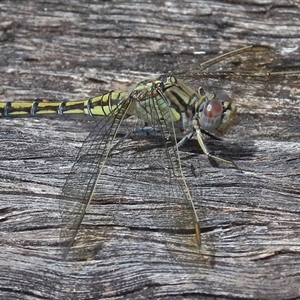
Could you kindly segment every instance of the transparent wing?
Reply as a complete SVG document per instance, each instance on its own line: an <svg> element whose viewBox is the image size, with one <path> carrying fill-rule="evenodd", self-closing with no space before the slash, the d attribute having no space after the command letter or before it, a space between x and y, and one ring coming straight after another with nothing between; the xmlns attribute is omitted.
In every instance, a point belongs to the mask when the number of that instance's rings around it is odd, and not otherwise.
<svg viewBox="0 0 300 300"><path fill-rule="evenodd" d="M290 112L291 107L290 104L300 104L300 74L299 49L287 54L282 54L283 50L280 52L265 46L249 46L224 54L205 62L194 68L185 71L174 73L179 77L184 78L185 82L189 83L196 88L200 86L204 87L207 91L222 89L237 103L242 107L246 108L248 112L259 113L276 113L281 114L286 112ZM278 101L275 109L274 107L274 101Z"/></svg>
<svg viewBox="0 0 300 300"><path fill-rule="evenodd" d="M169 99L166 99L163 92L158 89L156 91L163 101L155 101L154 97L152 98L153 104L152 103L153 113L161 117L154 118L160 120L160 123L155 124L161 136L164 148L164 153L162 153L161 163L168 172L169 178L169 182L167 188L166 201L168 204L173 203L170 207L174 207L174 199L179 197L179 201L182 211L179 215L173 214L172 218L168 219L171 225L173 220L177 221L173 224L180 224L177 230L187 229L194 230L194 234L196 234L196 241L199 246L201 242L199 220L197 214L196 209L183 173L181 164L180 155L178 148L175 127L173 122L167 123L166 120L171 120L171 112L169 104ZM182 223L178 220L184 221Z"/></svg>
<svg viewBox="0 0 300 300"><path fill-rule="evenodd" d="M130 101L123 101L115 110L111 112L109 116L103 118L97 123L84 142L63 188L63 199L60 203L60 207L62 222L62 227L60 236L63 253L65 259L73 243L84 216L94 194L95 188L112 147L116 133L126 114L126 111L130 105Z"/></svg>

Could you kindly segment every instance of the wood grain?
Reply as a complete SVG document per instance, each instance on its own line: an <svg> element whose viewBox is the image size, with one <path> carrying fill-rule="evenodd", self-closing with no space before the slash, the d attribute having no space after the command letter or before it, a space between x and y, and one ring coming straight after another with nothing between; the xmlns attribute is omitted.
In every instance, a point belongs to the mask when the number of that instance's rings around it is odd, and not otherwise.
<svg viewBox="0 0 300 300"><path fill-rule="evenodd" d="M151 180L135 185L136 174L130 184L133 198L107 198L105 203L100 201L102 191L99 185L93 202L84 220L73 250L68 260L62 261L59 243L61 190L77 152L95 122L86 118L77 120L30 118L0 120L0 192L0 299L273 299L300 299L300 230L299 225L300 165L299 78L294 76L267 79L248 78L186 79L193 86L220 87L233 97L240 109L237 123L221 141L206 139L209 150L221 156L233 159L242 171L223 164L215 166L204 156L193 141L184 146L181 153L184 174L194 198L202 232L202 247L197 249L192 232L178 232L174 235L157 229L167 210L180 211L182 203L177 198L170 208L163 200L162 194L153 192L160 176L150 176ZM298 1L213 1L117 1L71 1L64 3L53 1L0 1L0 101L43 99L79 99L93 96L109 90L127 90L142 80L171 71L188 69L219 54L251 44L264 44L276 48L279 66L285 70L300 70L299 53L299 36L300 14ZM120 180L123 168L121 160L119 165L112 165L106 183ZM246 62L234 61L229 66L246 66L256 68L255 61ZM152 148L150 160L155 158L156 152ZM134 155L129 160L134 164Z"/></svg>

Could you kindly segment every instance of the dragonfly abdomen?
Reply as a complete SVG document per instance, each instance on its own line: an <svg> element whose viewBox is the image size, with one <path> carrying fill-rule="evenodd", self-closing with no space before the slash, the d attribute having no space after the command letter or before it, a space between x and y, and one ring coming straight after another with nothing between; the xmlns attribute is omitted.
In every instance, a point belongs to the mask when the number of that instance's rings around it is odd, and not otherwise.
<svg viewBox="0 0 300 300"><path fill-rule="evenodd" d="M0 116L5 117L37 116L40 115L60 115L60 116L76 114L83 114L91 116L108 115L115 109L120 101L127 98L127 93L121 92L112 91L89 99L72 101L73 100L65 101L39 100L31 102L8 102L0 103Z"/></svg>

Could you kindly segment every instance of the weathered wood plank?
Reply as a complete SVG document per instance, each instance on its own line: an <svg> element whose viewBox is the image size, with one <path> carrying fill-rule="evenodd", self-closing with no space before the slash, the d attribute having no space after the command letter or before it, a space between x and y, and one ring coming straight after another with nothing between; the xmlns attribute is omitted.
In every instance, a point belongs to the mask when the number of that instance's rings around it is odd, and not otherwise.
<svg viewBox="0 0 300 300"><path fill-rule="evenodd" d="M98 200L103 192L101 184L77 238L76 250L80 255L79 261L64 261L60 259L59 236L60 224L59 205L61 189L77 152L92 126L90 120L34 119L1 119L0 134L0 192L0 299L146 299L150 298L203 299L296 299L300 297L299 172L300 163L299 78L291 77L276 83L249 83L224 80L209 80L189 81L192 85L218 86L226 90L240 106L239 121L221 142L207 139L207 144L211 151L234 160L243 172L226 165L215 167L200 152L196 143L191 142L182 149L184 173L195 200L202 231L202 248L196 249L193 235L185 232L176 235L155 230L171 207L176 211L184 210L179 198L172 204L165 203L161 193L153 194L157 179L154 171L147 183L143 173L139 184L133 169L123 170L132 176L131 198L108 198L105 203ZM283 67L299 69L299 4L294 0L282 5L282 1L230 1L181 1L165 2L121 1L115 2L72 1L65 4L53 1L0 1L0 100L59 99L90 97L111 89L126 90L141 80L174 70L184 70L218 54L250 44L264 43L278 48ZM121 162L110 167L104 180L112 179L111 173L116 175L115 180L120 180L123 171ZM150 160L155 158L155 152L151 151ZM268 87L268 98L264 93Z"/></svg>

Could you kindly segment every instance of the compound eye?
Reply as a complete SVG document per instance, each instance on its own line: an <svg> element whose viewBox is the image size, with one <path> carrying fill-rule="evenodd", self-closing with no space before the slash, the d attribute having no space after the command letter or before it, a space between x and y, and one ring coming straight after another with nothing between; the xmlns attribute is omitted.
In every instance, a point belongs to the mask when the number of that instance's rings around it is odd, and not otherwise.
<svg viewBox="0 0 300 300"><path fill-rule="evenodd" d="M215 98L215 99L207 101L205 104L201 115L200 124L203 129L209 131L215 130L220 124L222 119L223 107L222 103L219 99Z"/></svg>

